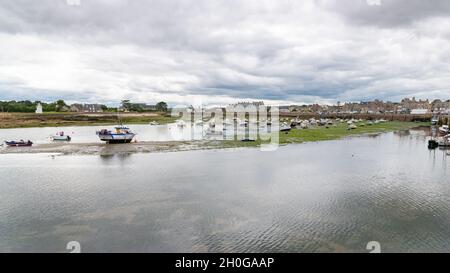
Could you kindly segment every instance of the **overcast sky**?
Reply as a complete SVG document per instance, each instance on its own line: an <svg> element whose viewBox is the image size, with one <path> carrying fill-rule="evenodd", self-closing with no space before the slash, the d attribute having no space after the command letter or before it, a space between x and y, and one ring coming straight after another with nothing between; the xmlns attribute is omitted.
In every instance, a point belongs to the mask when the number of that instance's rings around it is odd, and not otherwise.
<svg viewBox="0 0 450 273"><path fill-rule="evenodd" d="M0 100L23 99L48 101L62 98L70 102L96 102L115 104L123 99L151 103L163 100L173 104L225 104L239 100L264 100L270 103L329 103L378 99L397 101L404 97L435 98L450 99L450 0L271 0L38 0L0 0ZM81 5L69 5L67 1L75 3L80 1Z"/></svg>

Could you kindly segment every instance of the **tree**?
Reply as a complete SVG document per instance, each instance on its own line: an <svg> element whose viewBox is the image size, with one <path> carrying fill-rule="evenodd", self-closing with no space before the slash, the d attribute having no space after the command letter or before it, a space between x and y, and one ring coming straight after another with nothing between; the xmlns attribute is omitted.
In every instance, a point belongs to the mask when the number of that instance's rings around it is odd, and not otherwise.
<svg viewBox="0 0 450 273"><path fill-rule="evenodd" d="M124 110L128 110L128 111L132 110L129 108L131 108L131 104L130 100L122 100L121 102L121 106Z"/></svg>
<svg viewBox="0 0 450 273"><path fill-rule="evenodd" d="M160 102L156 104L156 107L157 111L166 112L167 112L168 106L166 102Z"/></svg>
<svg viewBox="0 0 450 273"><path fill-rule="evenodd" d="M68 110L68 106L66 104L64 100L58 100L56 103L56 111L60 112L62 111L66 111Z"/></svg>

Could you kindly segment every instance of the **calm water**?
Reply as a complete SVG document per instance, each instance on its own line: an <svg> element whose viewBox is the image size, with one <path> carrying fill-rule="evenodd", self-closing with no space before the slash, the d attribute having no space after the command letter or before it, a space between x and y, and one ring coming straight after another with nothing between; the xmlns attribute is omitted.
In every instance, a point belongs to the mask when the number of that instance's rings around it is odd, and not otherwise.
<svg viewBox="0 0 450 273"><path fill-rule="evenodd" d="M442 150L428 151L426 145L426 132L418 130L400 133L281 147L276 152L262 152L255 149L179 152L106 157L92 156L10 155L0 155L0 250L4 252L17 251L64 252L67 242L74 240L81 242L83 252L269 252L366 252L365 247L368 241L379 241L384 252L450 252L450 157Z"/></svg>
<svg viewBox="0 0 450 273"><path fill-rule="evenodd" d="M102 129L111 129L115 126L103 126L88 126L66 127L21 128L17 129L0 129L0 142L12 140L30 140L37 144L51 143L50 136L55 135L59 132L64 132L72 137L72 143L101 143L96 132ZM147 124L133 125L129 126L132 131L137 133L136 140L141 141L174 141L209 138L217 138L221 139L224 137L217 135L208 135L207 132L209 125L208 123L204 123L203 127L194 125L192 129L189 124L184 127L180 127L174 124L168 124L153 126ZM218 125L215 131L227 134L233 136L235 132L232 128L223 132L223 127ZM242 127L237 127L237 130L244 131L244 134L246 129ZM256 129L256 125L252 125L251 129ZM261 132L268 132L266 128ZM256 132L255 130L251 132Z"/></svg>
<svg viewBox="0 0 450 273"><path fill-rule="evenodd" d="M104 129L111 129L115 126L104 126L88 126L66 127L60 127L56 128L52 127L34 128L4 129L0 130L0 141L11 140L18 140L22 139L27 140L31 140L35 143L39 144L46 143L51 143L49 137L62 131L71 136L73 143L101 143L101 142L95 132ZM191 132L190 128L181 128L174 124L152 126L143 124L141 125L131 125L130 128L137 134L136 139L140 141L160 141L183 140L189 140L191 137ZM194 130L194 133L202 135L202 128L198 126L198 130Z"/></svg>

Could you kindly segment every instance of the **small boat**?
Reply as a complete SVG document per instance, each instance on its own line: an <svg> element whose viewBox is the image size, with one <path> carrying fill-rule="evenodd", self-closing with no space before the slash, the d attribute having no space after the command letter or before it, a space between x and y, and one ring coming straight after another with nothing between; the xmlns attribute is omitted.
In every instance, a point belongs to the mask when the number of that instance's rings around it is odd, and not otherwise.
<svg viewBox="0 0 450 273"><path fill-rule="evenodd" d="M355 124L351 124L348 128L348 130L358 129L357 128L357 126Z"/></svg>
<svg viewBox="0 0 450 273"><path fill-rule="evenodd" d="M103 129L97 132L98 137L99 136L100 140L105 141L110 144L117 143L130 143L136 134L131 131L128 127L121 125L114 127L114 131L106 130L108 129Z"/></svg>
<svg viewBox="0 0 450 273"><path fill-rule="evenodd" d="M432 139L430 140L429 140L428 144L428 148L431 149L435 149L439 146L439 142L436 140Z"/></svg>
<svg viewBox="0 0 450 273"><path fill-rule="evenodd" d="M438 138L438 145L441 147L450 147L450 135L445 136L440 138Z"/></svg>
<svg viewBox="0 0 450 273"><path fill-rule="evenodd" d="M5 144L10 147L31 147L33 144L34 143L29 140L27 141L21 140L19 141L5 141Z"/></svg>
<svg viewBox="0 0 450 273"><path fill-rule="evenodd" d="M449 127L448 125L444 125L440 127L439 128L439 132L444 135L450 134L449 133Z"/></svg>
<svg viewBox="0 0 450 273"><path fill-rule="evenodd" d="M65 135L64 132L60 132L55 135L50 136L51 140L56 141L71 141L71 137L69 135Z"/></svg>
<svg viewBox="0 0 450 273"><path fill-rule="evenodd" d="M431 121L431 125L433 125L434 126L438 124L439 120L437 117L433 117Z"/></svg>
<svg viewBox="0 0 450 273"><path fill-rule="evenodd" d="M254 142L257 140L253 139L247 138L242 138L241 141L244 142Z"/></svg>
<svg viewBox="0 0 450 273"><path fill-rule="evenodd" d="M292 129L291 126L286 123L282 123L284 124L281 124L280 128L280 132L288 132Z"/></svg>
<svg viewBox="0 0 450 273"><path fill-rule="evenodd" d="M214 129L210 128L208 128L205 133L206 133L207 136L222 136L223 134L223 132L221 131L215 131Z"/></svg>
<svg viewBox="0 0 450 273"><path fill-rule="evenodd" d="M153 121L149 123L149 125L154 126L159 125L159 123L155 121Z"/></svg>
<svg viewBox="0 0 450 273"><path fill-rule="evenodd" d="M181 128L186 126L186 122L183 120L177 120L176 123L178 127L182 127Z"/></svg>

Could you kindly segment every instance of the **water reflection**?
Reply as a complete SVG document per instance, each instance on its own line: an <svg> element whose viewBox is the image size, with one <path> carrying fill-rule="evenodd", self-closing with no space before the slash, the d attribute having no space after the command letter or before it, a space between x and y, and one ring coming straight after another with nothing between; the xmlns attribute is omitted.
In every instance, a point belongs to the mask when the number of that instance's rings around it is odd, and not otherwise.
<svg viewBox="0 0 450 273"><path fill-rule="evenodd" d="M427 149L427 134L423 129L402 133L381 134L376 137L358 137L335 141L284 146L273 152L262 152L256 149L205 151L111 156L57 156L53 159L48 155L0 155L0 199L3 203L0 207L0 250L7 251L65 252L65 244L73 239L81 243L84 251L129 252L234 252L365 252L366 242L375 240L380 242L385 252L449 251L450 247L450 186L447 169L449 163L445 151Z"/></svg>

